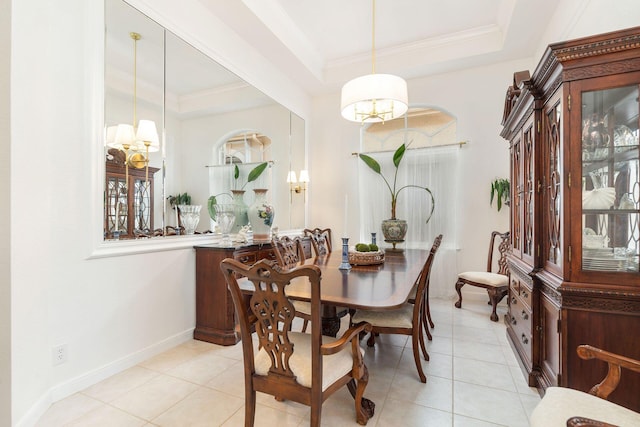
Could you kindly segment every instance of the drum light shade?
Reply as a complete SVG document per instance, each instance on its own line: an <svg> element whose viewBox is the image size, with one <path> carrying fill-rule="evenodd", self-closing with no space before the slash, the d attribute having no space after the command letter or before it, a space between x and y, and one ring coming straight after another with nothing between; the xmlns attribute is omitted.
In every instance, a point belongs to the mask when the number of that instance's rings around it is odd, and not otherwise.
<svg viewBox="0 0 640 427"><path fill-rule="evenodd" d="M408 108L408 100L407 85L404 79L394 75L384 74L370 74L353 79L342 87L341 106L342 116L347 120L364 123L375 122L383 122L404 115Z"/></svg>

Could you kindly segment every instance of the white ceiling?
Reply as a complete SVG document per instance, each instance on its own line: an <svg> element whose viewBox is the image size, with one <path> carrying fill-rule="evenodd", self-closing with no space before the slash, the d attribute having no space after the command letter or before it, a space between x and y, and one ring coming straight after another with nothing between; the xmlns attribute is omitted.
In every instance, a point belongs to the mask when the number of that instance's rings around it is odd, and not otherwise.
<svg viewBox="0 0 640 427"><path fill-rule="evenodd" d="M507 60L533 57L547 24L557 5L557 0L377 0L375 31L376 72L395 74L406 79ZM341 87L347 81L360 75L370 73L372 68L372 0L198 0L283 71L291 76L313 95Z"/></svg>

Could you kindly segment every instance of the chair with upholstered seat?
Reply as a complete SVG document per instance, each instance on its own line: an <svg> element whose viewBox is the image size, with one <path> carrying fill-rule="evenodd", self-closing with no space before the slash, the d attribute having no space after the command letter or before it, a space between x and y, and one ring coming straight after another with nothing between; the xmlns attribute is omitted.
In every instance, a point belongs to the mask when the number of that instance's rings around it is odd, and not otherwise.
<svg viewBox="0 0 640 427"><path fill-rule="evenodd" d="M584 360L597 359L608 362L608 372L604 380L592 388L588 393L564 387L548 387L543 398L533 410L530 421L532 427L597 427L632 426L640 426L640 414L629 409L608 401L608 396L616 389L621 377L621 367L640 373L640 361L628 358L587 345L580 345L577 350L578 356Z"/></svg>
<svg viewBox="0 0 640 427"><path fill-rule="evenodd" d="M412 337L413 355L421 382L426 383L426 378L421 364L419 352L422 351L425 360L429 360L423 336L423 320L425 305L425 290L429 281L432 266L435 255L441 243L442 235L438 235L435 239L429 255L416 281L416 290L415 303L407 302L399 308L392 310L356 310L351 319L351 323L365 322L370 323L372 332L367 343L370 347L375 344L375 334L395 334L408 335Z"/></svg>
<svg viewBox="0 0 640 427"><path fill-rule="evenodd" d="M311 238L312 245L317 256L327 255L332 252L332 236L330 228L323 229L317 228L311 229L304 229L304 235Z"/></svg>
<svg viewBox="0 0 640 427"><path fill-rule="evenodd" d="M262 259L251 267L229 258L221 261L221 267L235 306L240 328L244 362L245 398L245 426L253 426L255 421L256 391L273 395L278 400L291 400L311 407L310 426L320 426L322 404L328 397L347 384L354 397L357 423L364 425L373 414L374 404L363 397L368 380L368 373L359 343L359 335L369 330L369 324L363 323L352 326L339 338L321 336L321 270L315 265L306 265L287 270L283 269L272 261ZM286 288L292 281L309 283L311 298L311 333L291 332L291 324L296 314L293 305L286 295ZM245 299L245 293L249 288L252 294L248 305ZM252 331L254 327L258 342L254 348ZM239 280L244 281L244 290L240 288Z"/></svg>
<svg viewBox="0 0 640 427"><path fill-rule="evenodd" d="M486 289L489 297L489 302L492 306L492 312L489 318L493 321L498 321L498 317L496 312L498 303L508 294L509 283L506 259L507 252L510 246L509 239L509 232L501 233L497 231L493 231L491 237L486 271L469 271L458 274L458 278L455 287L459 297L458 301L455 303L455 307L461 308L462 304L462 299L461 288L465 285L469 285L479 287ZM496 273L492 272L493 258L496 238L500 238L500 242L498 246L498 251L500 255L498 261L498 270Z"/></svg>
<svg viewBox="0 0 640 427"><path fill-rule="evenodd" d="M301 239L297 237L292 238L288 236L272 239L272 246L274 250L278 264L282 267L289 269L304 264L305 259ZM296 315L303 320L302 332L306 332L310 319L310 312L311 308L308 302L303 301L291 300L296 310Z"/></svg>

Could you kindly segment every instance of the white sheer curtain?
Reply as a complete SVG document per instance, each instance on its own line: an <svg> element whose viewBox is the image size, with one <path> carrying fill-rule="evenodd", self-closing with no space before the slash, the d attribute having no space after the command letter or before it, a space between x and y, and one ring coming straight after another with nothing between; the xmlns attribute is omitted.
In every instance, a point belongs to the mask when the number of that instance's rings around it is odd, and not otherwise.
<svg viewBox="0 0 640 427"><path fill-rule="evenodd" d="M450 297L455 296L457 235L457 217L458 161L459 145L421 148L407 150L400 165L397 180L397 188L410 184L430 188L435 200L435 207L432 218L426 223L431 207L431 199L426 191L418 188L404 188L399 194L396 210L396 218L408 220L408 230L405 240L398 248L431 248L433 241L438 234L443 234L443 240L435 259L430 281L430 297ZM391 218L391 194L381 177L370 169L364 162L358 159L358 168L360 203L360 241L369 242L372 232L376 232L378 243L386 248L380 225L382 220ZM395 169L392 158L393 152L367 153L381 164L382 173L392 187Z"/></svg>

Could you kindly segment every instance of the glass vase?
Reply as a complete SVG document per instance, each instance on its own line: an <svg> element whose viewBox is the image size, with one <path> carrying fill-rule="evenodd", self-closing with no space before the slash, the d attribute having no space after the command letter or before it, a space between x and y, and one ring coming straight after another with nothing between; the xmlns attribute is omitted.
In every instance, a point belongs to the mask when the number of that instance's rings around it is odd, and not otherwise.
<svg viewBox="0 0 640 427"><path fill-rule="evenodd" d="M187 235L194 234L200 219L200 215L201 205L177 205L180 213L180 219L183 226Z"/></svg>
<svg viewBox="0 0 640 427"><path fill-rule="evenodd" d="M267 241L271 239L271 229L275 214L273 205L267 201L267 189L254 189L255 196L255 200L248 210L248 219L252 227L254 240Z"/></svg>
<svg viewBox="0 0 640 427"><path fill-rule="evenodd" d="M242 227L248 225L249 221L248 216L248 205L245 203L244 198L245 190L231 190L233 197L233 202L236 206L235 220L235 224L231 232L235 234L239 232Z"/></svg>

